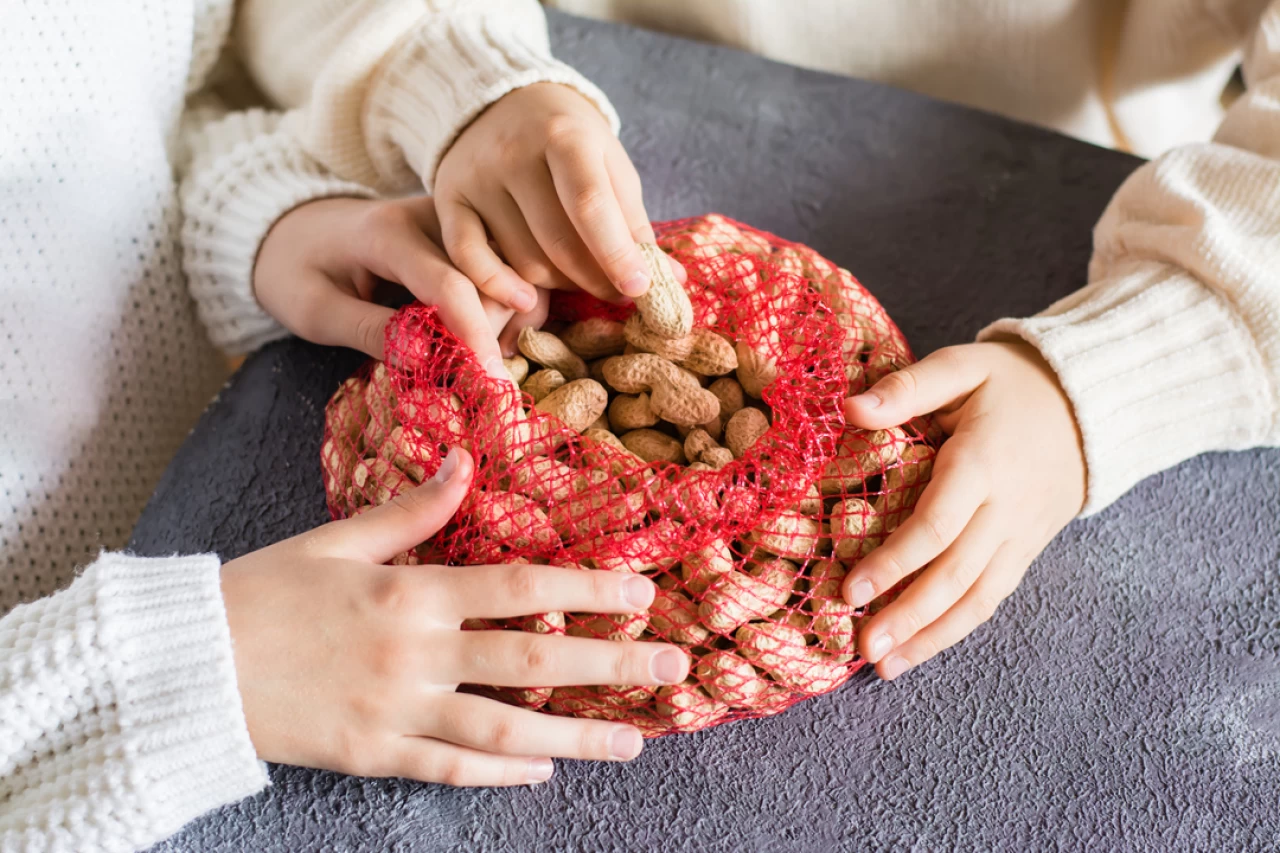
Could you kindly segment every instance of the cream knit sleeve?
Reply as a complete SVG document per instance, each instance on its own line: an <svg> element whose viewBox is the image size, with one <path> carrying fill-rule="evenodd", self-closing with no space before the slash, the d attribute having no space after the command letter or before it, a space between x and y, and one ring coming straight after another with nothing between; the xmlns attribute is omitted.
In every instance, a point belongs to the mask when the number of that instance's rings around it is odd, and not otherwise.
<svg viewBox="0 0 1280 853"><path fill-rule="evenodd" d="M1212 143L1179 148L1143 166L1122 186L1097 226L1088 286L1033 318L1001 320L983 331L982 340L1015 335L1037 346L1058 375L1074 407L1083 438L1088 471L1087 514L1101 510L1143 478L1203 452L1280 445L1280 0L1272 0L1257 22L1245 53L1246 94L1232 106Z"/></svg>
<svg viewBox="0 0 1280 853"><path fill-rule="evenodd" d="M584 77L551 56L544 13L535 0L242 0L235 36L242 55L257 81L274 101L299 113L296 131L306 151L337 175L393 193L431 187L439 160L459 133L488 106L511 91L540 81L570 85L594 103L617 131L618 117L604 94Z"/></svg>
<svg viewBox="0 0 1280 853"><path fill-rule="evenodd" d="M66 590L17 608L0 618L0 851L128 851L146 848L202 813L260 791L269 782L249 737L237 688L231 641L220 588L220 563L216 555L147 559L105 553Z"/></svg>
<svg viewBox="0 0 1280 853"><path fill-rule="evenodd" d="M276 220L296 206L316 199L338 196L372 197L376 193L367 186L336 178L305 152L288 125L298 117L260 109L225 113L212 101L189 110L186 125L187 168L181 184L183 262L190 292L213 343L230 354L242 354L289 333L260 307L252 290L253 271L259 246Z"/></svg>

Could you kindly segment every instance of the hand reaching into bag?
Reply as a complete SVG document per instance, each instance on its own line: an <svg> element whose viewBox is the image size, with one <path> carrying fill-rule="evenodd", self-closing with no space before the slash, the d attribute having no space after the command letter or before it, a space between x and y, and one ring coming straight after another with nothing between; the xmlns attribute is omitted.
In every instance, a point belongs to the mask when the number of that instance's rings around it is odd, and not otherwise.
<svg viewBox="0 0 1280 853"><path fill-rule="evenodd" d="M454 448L431 481L353 519L334 522L224 565L223 588L234 647L238 682L251 738L261 759L375 777L394 776L466 786L523 785L547 780L556 757L623 761L633 759L643 747L639 731L627 724L544 715L455 690L461 683L534 688L577 685L651 685L680 683L689 671L688 657L675 646L642 642L627 643L511 631L461 631L465 619L497 619L557 611L623 614L646 610L655 595L654 583L639 575L530 565L456 567L380 565L434 535L452 516L469 489L474 470L470 455Z"/></svg>
<svg viewBox="0 0 1280 853"><path fill-rule="evenodd" d="M292 332L313 343L354 348L380 359L383 355L385 327L394 311L372 301L380 279L402 285L423 303L436 306L446 327L473 351L491 377L506 379L498 337L513 341L521 325L538 319L536 315L519 315L521 322L512 324L513 311L479 293L473 283L452 264L439 246L440 228L433 198L424 196L395 200L332 198L305 203L284 215L272 226L257 256L253 278L255 295L265 310Z"/></svg>
<svg viewBox="0 0 1280 853"><path fill-rule="evenodd" d="M1085 496L1085 467L1081 441L1069 402L1054 374L1035 349L1024 343L980 343L943 349L881 380L864 394L846 400L846 420L863 429L886 429L932 411L949 437L935 459L932 478L910 518L847 574L844 598L853 606L863 606L918 569L925 569L891 604L866 621L859 634L859 650L883 678L892 679L959 641L991 616L998 604L1014 591L1032 560L1081 509Z"/></svg>

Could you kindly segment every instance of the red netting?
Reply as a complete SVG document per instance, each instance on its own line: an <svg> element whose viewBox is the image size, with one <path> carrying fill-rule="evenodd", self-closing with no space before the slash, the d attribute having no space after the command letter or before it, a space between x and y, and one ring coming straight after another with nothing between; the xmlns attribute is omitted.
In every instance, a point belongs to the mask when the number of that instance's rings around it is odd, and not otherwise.
<svg viewBox="0 0 1280 853"><path fill-rule="evenodd" d="M411 564L543 563L646 574L661 590L649 613L628 617L557 612L499 624L478 622L467 626L679 643L695 663L686 684L664 687L495 690L508 701L561 714L629 721L651 736L779 712L799 700L834 689L863 664L855 650L856 627L867 614L844 605L839 589L846 571L909 515L930 475L937 435L926 421L874 433L844 428L841 400L912 360L903 335L854 277L809 249L714 215L658 225L659 244L686 267L696 325L690 340L654 342L621 310L582 296L558 296L550 324L575 353L529 344L544 364L512 363L526 393L491 380L425 306L401 310L388 334L388 364L368 364L341 387L328 404L322 462L330 510L336 519L382 503L434 473L450 444L466 447L478 463L472 493L445 531L396 561ZM627 385L618 355L655 350L684 368L666 375L689 400L608 387L607 380ZM697 427L658 418L688 419L689 401L705 401L709 391L715 416ZM878 611L897 590L871 604Z"/></svg>

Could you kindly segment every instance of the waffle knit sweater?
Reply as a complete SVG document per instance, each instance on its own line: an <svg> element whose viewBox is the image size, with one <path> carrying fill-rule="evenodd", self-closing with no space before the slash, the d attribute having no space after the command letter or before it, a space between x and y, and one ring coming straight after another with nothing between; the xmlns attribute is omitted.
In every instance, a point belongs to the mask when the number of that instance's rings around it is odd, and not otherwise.
<svg viewBox="0 0 1280 853"><path fill-rule="evenodd" d="M235 22L237 50L258 86L284 111L228 110L209 90L238 91L231 68L217 62L234 21L229 0L4 1L0 72L7 100L0 138L0 283L8 306L1 312L0 451L0 674L0 850L127 850L146 846L207 809L252 793L267 781L244 728L214 555L144 560L107 552L58 593L101 547L120 547L155 478L223 374L212 344L239 353L283 334L253 301L249 278L258 244L274 218L306 199L428 187L441 155L462 126L502 93L547 79L575 86L613 118L600 92L549 56L541 13L533 0L244 0ZM1127 181L1099 225L1087 287L1035 318L1000 321L984 334L1020 336L1038 346L1063 380L1084 434L1089 473L1088 512L1105 506L1140 478L1200 452L1280 443L1280 284L1280 2L1136 0L1120 4L1108 96L1091 62L1052 62L1077 35L1083 56L1101 48L1080 14L1099 15L1105 1L959 4L830 2L562 0L558 5L609 16L666 15L653 23L733 43L735 26L757 39L794 37L824 63L839 52L822 34L852 31L821 16L856 8L866 67L835 68L930 90L937 78L965 90L935 92L1104 140L1162 155ZM1127 109L1126 104L1201 104L1236 55L1244 58L1248 90L1214 130L1170 130L1162 110ZM1102 124L1027 113L1038 85L1047 104L1067 89L1101 103L1111 140L1095 136ZM789 59L774 41L741 43Z"/></svg>
<svg viewBox="0 0 1280 853"><path fill-rule="evenodd" d="M541 9L535 2L309 2L248 0L235 17L232 0L0 0L0 300L0 700L0 850L133 850L148 846L208 809L251 795L268 783L243 719L215 554L141 560L102 549L120 548L168 460L226 374L217 348L240 353L284 334L252 298L251 272L259 243L275 219L299 203L329 195L375 195L370 186L408 188L414 167L427 172L460 129L483 108L509 90L540 80L572 84L612 115L599 91L550 57ZM309 91L289 90L289 113L255 108L229 111L222 93L243 96L242 77L224 50L235 28L252 66L260 54L307 65L321 108L308 106ZM306 135L328 142L321 154L359 167L340 179L301 146ZM278 65L274 83L302 80Z"/></svg>

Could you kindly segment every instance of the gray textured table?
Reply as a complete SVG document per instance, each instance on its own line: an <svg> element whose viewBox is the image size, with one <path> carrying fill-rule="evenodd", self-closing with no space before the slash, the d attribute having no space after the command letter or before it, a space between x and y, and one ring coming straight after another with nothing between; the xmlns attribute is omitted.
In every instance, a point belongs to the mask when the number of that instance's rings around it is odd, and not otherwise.
<svg viewBox="0 0 1280 853"><path fill-rule="evenodd" d="M1147 482L1096 519L1072 525L1038 560L1013 598L966 642L893 685L858 676L842 690L771 719L661 740L628 766L562 764L553 782L532 790L468 791L276 767L271 790L189 825L162 850L565 849L1205 850L1280 849L1280 452L1202 457ZM986 322L1004 314L1033 312L1083 283L1092 223L1135 160L1022 126L878 86L809 73L727 51L557 16L551 19L557 51L603 85L626 119L625 141L645 179L651 214L662 219L714 210L807 243L856 272L901 325L918 354L970 338ZM165 476L135 533L134 548L147 555L212 548L229 558L325 521L318 458L323 404L358 358L287 341L254 355L207 413Z"/></svg>

